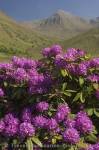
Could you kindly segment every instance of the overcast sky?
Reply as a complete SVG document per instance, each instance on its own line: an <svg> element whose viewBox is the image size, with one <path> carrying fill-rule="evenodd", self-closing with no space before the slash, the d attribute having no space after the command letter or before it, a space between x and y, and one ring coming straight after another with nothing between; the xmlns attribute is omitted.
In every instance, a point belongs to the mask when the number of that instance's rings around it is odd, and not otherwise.
<svg viewBox="0 0 99 150"><path fill-rule="evenodd" d="M0 10L4 11L5 12L10 16L11 16L15 19L20 21L32 20L44 18L49 16L56 12L58 9L62 9L63 10L68 11L76 15L85 17L86 18L91 18L99 16L99 0L0 0Z"/></svg>

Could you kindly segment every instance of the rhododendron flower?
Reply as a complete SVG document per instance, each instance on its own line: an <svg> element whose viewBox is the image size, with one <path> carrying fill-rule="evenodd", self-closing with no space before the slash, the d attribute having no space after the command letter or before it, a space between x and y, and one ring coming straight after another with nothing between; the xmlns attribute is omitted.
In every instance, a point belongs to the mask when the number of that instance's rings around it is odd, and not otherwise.
<svg viewBox="0 0 99 150"><path fill-rule="evenodd" d="M80 136L77 130L73 128L68 128L64 131L63 135L64 141L71 144L75 144L79 142L80 138Z"/></svg>

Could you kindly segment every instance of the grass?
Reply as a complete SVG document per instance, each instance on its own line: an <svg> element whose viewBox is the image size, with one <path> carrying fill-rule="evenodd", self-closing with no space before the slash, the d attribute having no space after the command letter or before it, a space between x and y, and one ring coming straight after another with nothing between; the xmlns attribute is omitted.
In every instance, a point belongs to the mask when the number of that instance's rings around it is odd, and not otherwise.
<svg viewBox="0 0 99 150"><path fill-rule="evenodd" d="M44 47L54 44L57 40L58 39L49 38L46 36L41 35L41 34L26 28L21 25L20 25L4 14L2 13L0 13L0 52L2 53L3 51L3 56L2 54L0 55L0 59L7 58L6 56L16 55L25 56L31 56L35 58L40 56L40 50ZM4 58L4 54L6 55Z"/></svg>
<svg viewBox="0 0 99 150"><path fill-rule="evenodd" d="M64 46L62 47L69 48L71 47L83 49L89 53L90 54L94 56L99 56L99 28L94 28L96 29L93 29L85 33L79 35L75 37L68 40L61 41L63 42L61 44Z"/></svg>
<svg viewBox="0 0 99 150"><path fill-rule="evenodd" d="M40 58L41 56L41 49L45 47L50 46L53 44L60 44L62 45L64 49L71 48L71 47L84 49L85 50L90 54L94 56L99 56L99 28L91 29L91 30L87 32L76 36L68 40L60 40L56 38L51 38L40 33L24 27L25 26L20 25L4 14L2 13L0 13L0 61L10 60L9 59L10 57L14 55L20 56L31 57L35 59Z"/></svg>

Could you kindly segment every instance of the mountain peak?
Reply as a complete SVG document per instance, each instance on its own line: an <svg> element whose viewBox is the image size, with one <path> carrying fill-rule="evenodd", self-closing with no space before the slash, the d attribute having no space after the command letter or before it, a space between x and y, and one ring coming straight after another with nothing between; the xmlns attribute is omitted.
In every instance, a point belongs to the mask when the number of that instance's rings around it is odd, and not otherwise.
<svg viewBox="0 0 99 150"><path fill-rule="evenodd" d="M46 19L45 18L45 23L43 24L50 25L61 25L61 27L62 27L68 23L66 22L71 22L71 20L74 20L75 23L75 20L79 19L77 18L81 19L80 18L74 15L73 15L70 13L60 9L56 11L56 12Z"/></svg>
<svg viewBox="0 0 99 150"><path fill-rule="evenodd" d="M70 13L60 9L58 10L57 11L55 14L62 15L72 15Z"/></svg>

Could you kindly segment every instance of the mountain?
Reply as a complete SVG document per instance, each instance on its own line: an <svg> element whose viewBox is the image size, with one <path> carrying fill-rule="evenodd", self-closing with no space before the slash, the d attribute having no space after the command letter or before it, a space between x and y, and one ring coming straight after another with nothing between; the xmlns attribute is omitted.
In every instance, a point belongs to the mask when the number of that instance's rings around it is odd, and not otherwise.
<svg viewBox="0 0 99 150"><path fill-rule="evenodd" d="M71 47L84 49L86 51L90 54L94 56L99 56L99 26L98 28L92 29L91 30L87 32L74 37L75 38L70 38L72 39L62 41L62 43L61 43L64 47L65 48L71 48Z"/></svg>
<svg viewBox="0 0 99 150"><path fill-rule="evenodd" d="M91 19L90 22L93 26L98 27L99 27L99 17L94 18L96 19Z"/></svg>
<svg viewBox="0 0 99 150"><path fill-rule="evenodd" d="M68 39L78 34L86 31L92 28L93 27L90 22L80 17L74 15L70 13L66 12L62 10L59 10L51 16L45 19L40 20L31 22L24 22L24 25L33 29L37 30L41 33L48 36L58 38L65 39L63 38Z"/></svg>
<svg viewBox="0 0 99 150"><path fill-rule="evenodd" d="M71 14L60 10L50 17L46 19L44 19L40 21L21 23L15 21L4 13L0 11L0 60L3 59L7 59L13 55L26 56L27 58L27 56L35 58L40 58L41 50L43 48L49 46L53 44L60 44L64 47L62 48L74 47L81 48L85 49L94 55L99 55L99 49L98 51L99 45L99 28L98 28L87 21L79 17L71 15ZM95 27L95 30L90 28ZM68 40L66 39L69 38Z"/></svg>
<svg viewBox="0 0 99 150"><path fill-rule="evenodd" d="M31 56L36 57L39 55L40 55L40 49L47 46L52 44L55 43L56 39L50 38L49 38L46 36L41 35L41 34L34 31L29 28L24 27L18 23L2 12L0 12L0 56L3 58L7 57L7 58L11 55L27 55Z"/></svg>

